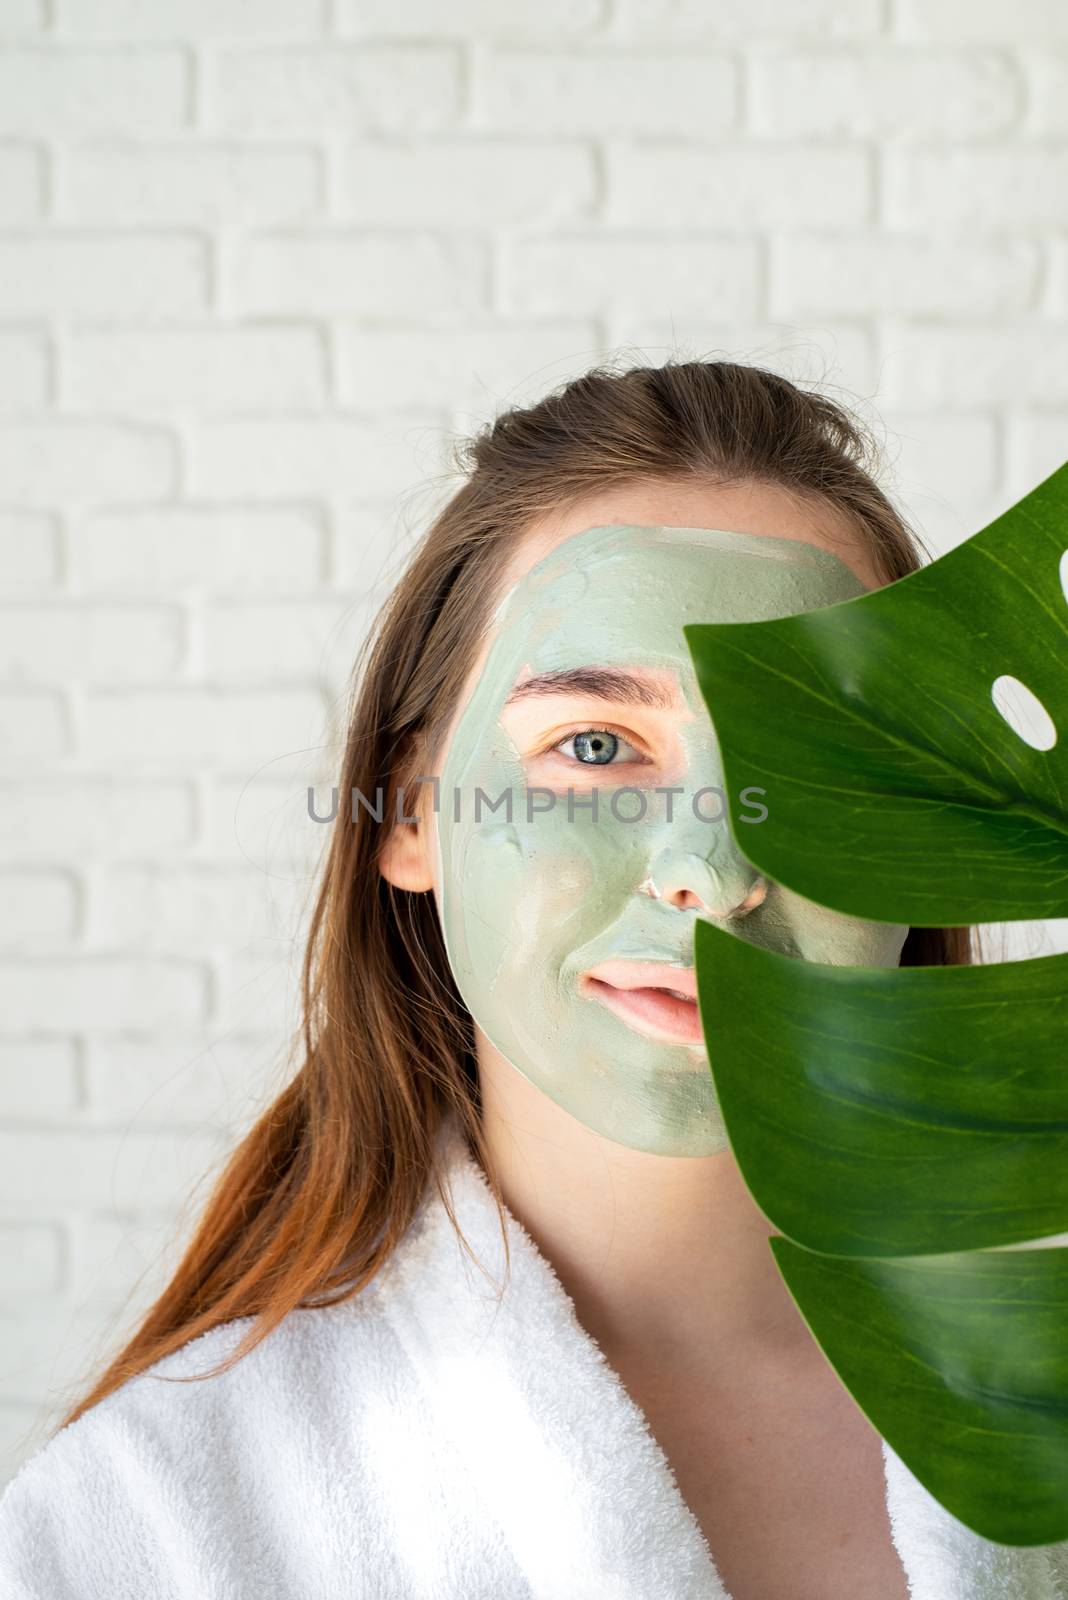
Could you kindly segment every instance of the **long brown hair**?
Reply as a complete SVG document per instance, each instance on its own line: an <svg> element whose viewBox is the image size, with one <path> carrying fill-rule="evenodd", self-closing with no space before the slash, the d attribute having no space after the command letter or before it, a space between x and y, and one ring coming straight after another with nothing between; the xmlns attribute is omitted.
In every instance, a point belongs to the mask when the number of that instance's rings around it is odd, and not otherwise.
<svg viewBox="0 0 1068 1600"><path fill-rule="evenodd" d="M458 1228L437 1164L436 1135L451 1110L489 1180L503 1226L502 1196L481 1131L473 1023L452 980L432 895L394 890L377 866L386 832L364 808L339 804L313 909L302 971L303 1021L289 1048L299 1070L239 1143L220 1174L174 1275L119 1353L58 1426L66 1426L133 1376L213 1327L236 1318L254 1319L240 1343L208 1378L250 1353L293 1308L333 1304L357 1294L376 1274L402 1239L431 1180ZM884 583L919 569L923 546L874 480L878 449L868 427L834 400L754 365L672 358L660 367L595 368L529 407L509 410L455 449L455 463L466 479L430 525L380 612L354 669L339 795L383 793L387 817L394 817L398 787L430 770L488 619L498 576L532 518L634 480L717 484L755 480L777 485L811 503L830 503L861 536ZM909 930L902 965L962 964L979 958L971 928Z"/></svg>

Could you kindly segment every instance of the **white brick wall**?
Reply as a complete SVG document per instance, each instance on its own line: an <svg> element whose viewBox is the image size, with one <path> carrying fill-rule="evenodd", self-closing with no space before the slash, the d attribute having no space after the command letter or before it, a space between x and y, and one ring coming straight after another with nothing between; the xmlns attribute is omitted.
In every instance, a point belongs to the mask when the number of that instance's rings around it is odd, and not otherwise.
<svg viewBox="0 0 1068 1600"><path fill-rule="evenodd" d="M305 784L331 782L336 703L383 578L442 490L443 451L453 435L621 350L642 357L729 353L837 386L885 430L895 491L938 550L965 537L1068 456L1068 10L1060 0L748 0L452 0L0 0L0 821L0 1481L13 1470L104 1351L158 1289L222 1153L281 1082L281 1029L295 1022L295 962L322 835L304 814Z"/></svg>

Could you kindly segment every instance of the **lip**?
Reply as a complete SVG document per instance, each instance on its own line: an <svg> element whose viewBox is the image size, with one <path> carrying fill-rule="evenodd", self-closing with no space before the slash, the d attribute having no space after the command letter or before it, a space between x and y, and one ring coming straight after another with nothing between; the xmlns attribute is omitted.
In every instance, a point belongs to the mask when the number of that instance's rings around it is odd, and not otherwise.
<svg viewBox="0 0 1068 1600"><path fill-rule="evenodd" d="M600 963L579 978L579 993L601 1003L637 1031L665 1042L692 1045L703 1044L704 1038L697 1001L696 974L692 967L678 967L666 962L645 962L614 960ZM665 992L672 988L689 997L680 1000Z"/></svg>

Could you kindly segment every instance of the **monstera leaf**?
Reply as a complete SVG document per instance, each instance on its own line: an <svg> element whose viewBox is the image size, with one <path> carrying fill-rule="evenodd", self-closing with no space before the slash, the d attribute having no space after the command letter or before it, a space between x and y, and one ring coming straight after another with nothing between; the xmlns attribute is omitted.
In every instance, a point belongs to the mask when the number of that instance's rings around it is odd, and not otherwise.
<svg viewBox="0 0 1068 1600"><path fill-rule="evenodd" d="M1068 561L1068 464L986 528L931 565L867 596L773 622L683 627L722 750L733 826L747 855L764 873L814 901L869 920L929 926L1060 916L1068 912L1068 603L1064 585ZM1049 750L1035 750L1015 733L990 696L993 682L1013 677L1040 700L1064 736ZM769 816L758 825L738 826L744 812L736 782L767 787Z"/></svg>
<svg viewBox="0 0 1068 1600"><path fill-rule="evenodd" d="M1068 1540L1068 1249L1049 1246L1006 1250L1068 1229L1068 954L976 967L847 968L794 961L700 921L694 935L699 1004L713 1076L733 1151L752 1196L782 1235L769 1241L778 1267L810 1330L856 1402L917 1478L959 1520L989 1540L1025 1546ZM962 546L888 587L812 613L752 624L687 625L684 631L720 746L736 844L764 874L819 903L865 919L932 927L1068 914L1068 464ZM997 692L1007 678L1020 696L1035 695L1060 735L1037 750L1002 711ZM767 819L739 827L738 792L749 784L766 788Z"/></svg>

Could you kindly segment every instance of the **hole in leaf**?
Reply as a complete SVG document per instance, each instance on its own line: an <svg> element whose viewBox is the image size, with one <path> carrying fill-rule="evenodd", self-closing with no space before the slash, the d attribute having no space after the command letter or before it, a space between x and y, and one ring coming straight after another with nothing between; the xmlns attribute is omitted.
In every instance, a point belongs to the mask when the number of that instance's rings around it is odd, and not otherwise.
<svg viewBox="0 0 1068 1600"><path fill-rule="evenodd" d="M1043 704L1026 685L1012 675L1004 674L995 679L991 687L991 697L996 709L1016 735L1035 750L1050 750L1057 742L1057 730Z"/></svg>
<svg viewBox="0 0 1068 1600"><path fill-rule="evenodd" d="M1068 600L1068 548L1062 554L1059 565L1060 581L1067 602Z"/></svg>

